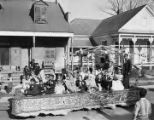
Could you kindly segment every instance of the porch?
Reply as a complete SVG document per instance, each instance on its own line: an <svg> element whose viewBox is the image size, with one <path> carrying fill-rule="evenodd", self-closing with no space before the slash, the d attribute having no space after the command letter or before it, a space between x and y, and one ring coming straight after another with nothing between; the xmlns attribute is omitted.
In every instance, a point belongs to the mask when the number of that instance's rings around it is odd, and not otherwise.
<svg viewBox="0 0 154 120"><path fill-rule="evenodd" d="M20 71L27 65L28 65L32 58L33 59L41 66L42 66L42 62L49 61L53 63L56 70L56 71L60 71L62 68L67 67L68 63L69 55L70 41L72 40L70 36L1 36L0 39L0 63L1 71L7 72Z"/></svg>
<svg viewBox="0 0 154 120"><path fill-rule="evenodd" d="M112 42L114 42L115 47L121 49L125 49L125 53L127 53L132 61L133 64L138 65L140 64L141 65L145 67L147 67L151 69L152 69L153 66L154 68L154 35L152 34L131 34L121 33L117 35L112 35ZM122 56L121 56L117 58L117 63L120 65L123 61L121 60L123 60Z"/></svg>

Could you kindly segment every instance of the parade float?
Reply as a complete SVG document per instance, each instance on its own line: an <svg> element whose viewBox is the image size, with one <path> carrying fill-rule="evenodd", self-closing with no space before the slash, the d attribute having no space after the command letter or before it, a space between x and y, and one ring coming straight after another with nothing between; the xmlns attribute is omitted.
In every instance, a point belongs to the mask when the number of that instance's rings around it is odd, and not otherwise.
<svg viewBox="0 0 154 120"><path fill-rule="evenodd" d="M77 93L57 94L44 95L32 96L23 96L25 95L16 96L11 100L11 104L12 114L15 116L27 117L28 116L37 116L41 113L45 114L62 115L66 115L68 112L76 110L87 109L92 109L101 108L107 105L108 104L123 105L127 105L127 106L135 104L135 103L139 98L139 88L133 87L133 88L120 91L99 91L95 89L91 89L91 90L87 92L81 93L75 92ZM93 48L89 49L88 48L88 52L92 54L93 53L98 56L102 55L103 54L110 54L115 56L123 53L123 50L120 51L116 49L111 46L110 47L104 46L100 46ZM86 52L87 48L83 51Z"/></svg>
<svg viewBox="0 0 154 120"><path fill-rule="evenodd" d="M49 95L25 97L26 96L18 97L13 98L12 103L12 114L16 116L20 116L24 117L31 116L37 116L41 113L48 114L50 113L54 115L66 115L68 112L76 110L87 109L94 109L103 107L103 106L108 104L125 105L131 105L135 103L139 98L139 90L137 89L131 89L129 90L120 91L112 92L104 92L84 93L76 93L70 94L54 95Z"/></svg>

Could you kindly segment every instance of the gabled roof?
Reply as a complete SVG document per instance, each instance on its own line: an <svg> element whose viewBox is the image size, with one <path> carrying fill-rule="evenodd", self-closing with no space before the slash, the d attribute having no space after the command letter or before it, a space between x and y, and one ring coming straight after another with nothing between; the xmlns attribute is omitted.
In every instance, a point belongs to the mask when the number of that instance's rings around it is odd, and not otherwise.
<svg viewBox="0 0 154 120"><path fill-rule="evenodd" d="M124 12L118 15L115 15L102 21L100 24L93 33L92 36L92 38L97 37L104 36L102 35L109 34L113 34L118 33L118 30L125 24L134 16L142 9L146 6L144 5L139 7L138 7L134 9Z"/></svg>
<svg viewBox="0 0 154 120"><path fill-rule="evenodd" d="M46 3L48 4L47 17L47 24L38 24L34 23L32 19L29 15L29 13L33 3L34 3L34 0L0 0L1 6L2 4L3 9L0 10L0 31L8 31L33 32L50 32L67 33L71 33L70 27L68 23L65 19L63 14L58 4L50 2Z"/></svg>
<svg viewBox="0 0 154 120"><path fill-rule="evenodd" d="M73 20L72 20L70 24L71 28L75 35L86 35L90 36L95 29L96 29L99 24L100 24L101 20L91 19L75 19Z"/></svg>

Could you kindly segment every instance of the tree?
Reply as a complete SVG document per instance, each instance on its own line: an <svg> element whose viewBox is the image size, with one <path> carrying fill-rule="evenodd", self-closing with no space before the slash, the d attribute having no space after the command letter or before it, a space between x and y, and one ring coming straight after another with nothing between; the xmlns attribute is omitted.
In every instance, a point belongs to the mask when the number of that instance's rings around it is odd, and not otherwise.
<svg viewBox="0 0 154 120"><path fill-rule="evenodd" d="M106 13L113 14L119 14L125 11L130 10L135 8L149 3L153 1L154 1L154 0L108 0L108 1L110 5L110 9L109 7L110 12L106 12Z"/></svg>
<svg viewBox="0 0 154 120"><path fill-rule="evenodd" d="M153 1L151 0L127 0L127 4L125 5L125 9L128 10L134 9L135 8L149 3Z"/></svg>
<svg viewBox="0 0 154 120"><path fill-rule="evenodd" d="M116 14L121 14L119 13L123 12L124 7L126 3L126 0L108 0L111 6L110 10L111 8L111 12L112 11Z"/></svg>

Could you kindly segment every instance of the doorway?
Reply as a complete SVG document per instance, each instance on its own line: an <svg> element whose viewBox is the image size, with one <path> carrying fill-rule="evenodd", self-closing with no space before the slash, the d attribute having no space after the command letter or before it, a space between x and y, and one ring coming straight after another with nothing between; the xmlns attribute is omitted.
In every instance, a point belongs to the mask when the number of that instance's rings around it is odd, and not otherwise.
<svg viewBox="0 0 154 120"><path fill-rule="evenodd" d="M9 65L9 48L0 48L0 65Z"/></svg>

